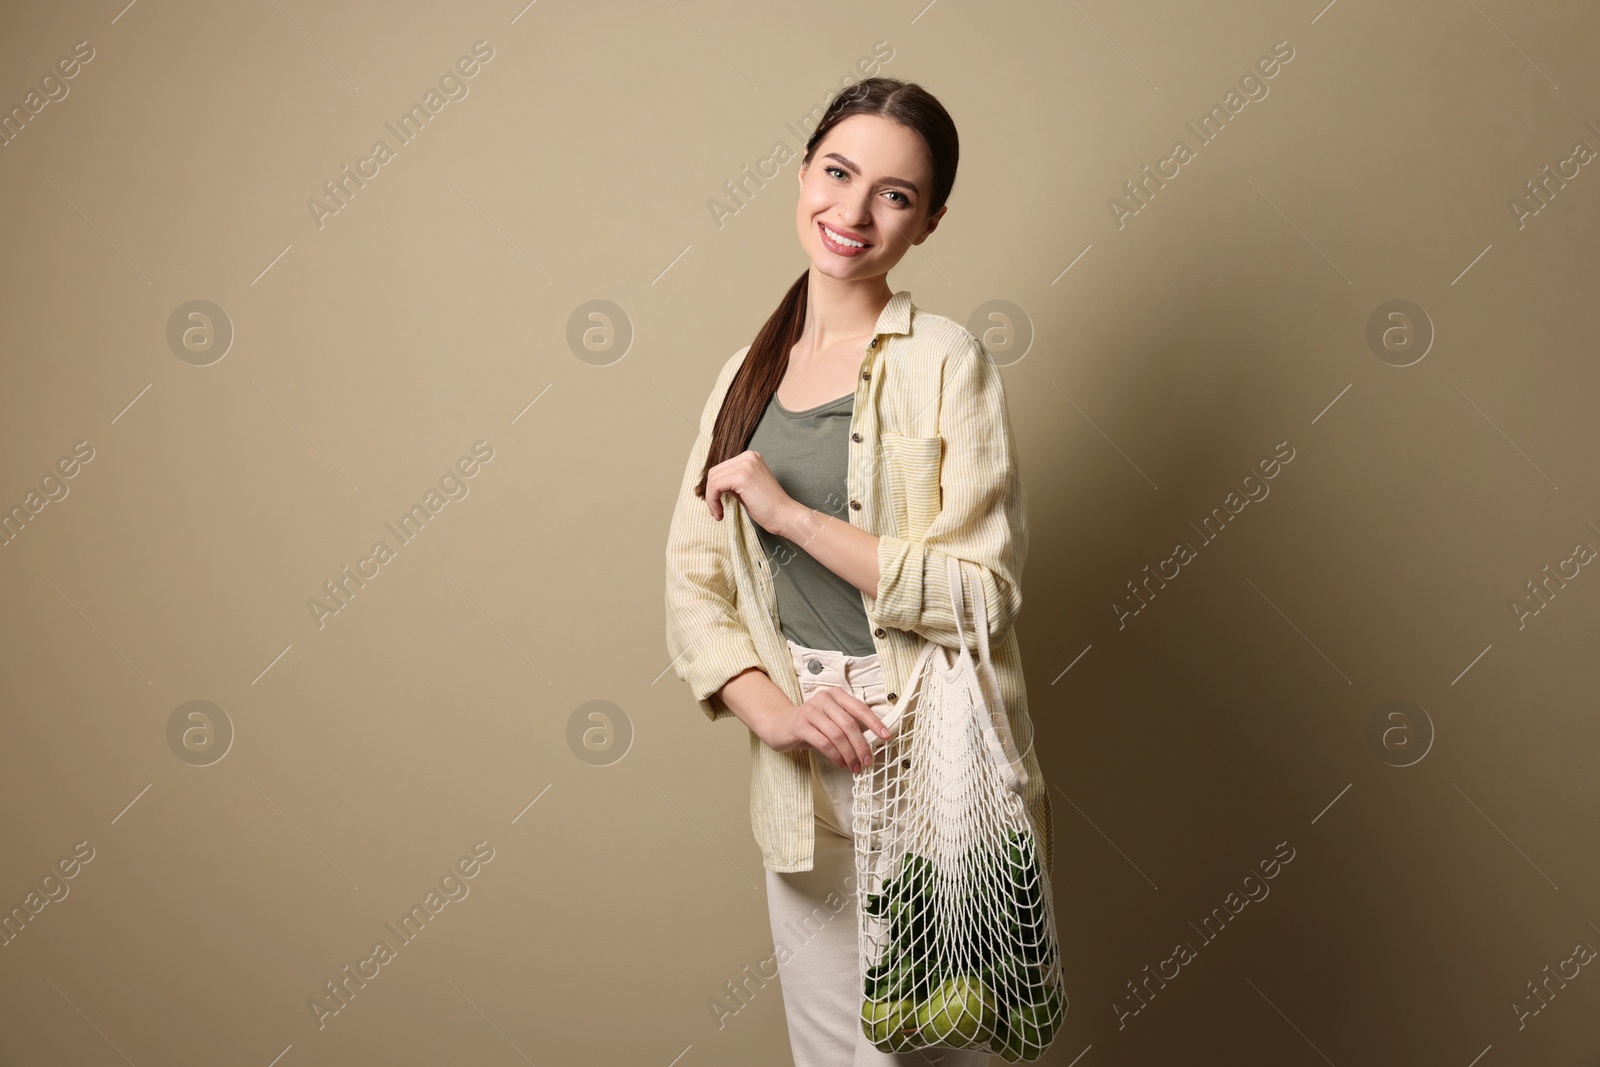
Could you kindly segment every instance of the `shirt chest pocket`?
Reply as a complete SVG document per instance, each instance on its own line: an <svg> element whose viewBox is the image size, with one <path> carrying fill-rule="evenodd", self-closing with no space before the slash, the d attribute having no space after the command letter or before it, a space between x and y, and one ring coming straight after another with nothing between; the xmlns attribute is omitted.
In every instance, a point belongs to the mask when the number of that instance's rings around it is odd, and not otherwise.
<svg viewBox="0 0 1600 1067"><path fill-rule="evenodd" d="M900 536L913 540L922 538L941 508L940 466L943 441L941 437L911 437L892 432L884 432L880 434L896 526Z"/></svg>

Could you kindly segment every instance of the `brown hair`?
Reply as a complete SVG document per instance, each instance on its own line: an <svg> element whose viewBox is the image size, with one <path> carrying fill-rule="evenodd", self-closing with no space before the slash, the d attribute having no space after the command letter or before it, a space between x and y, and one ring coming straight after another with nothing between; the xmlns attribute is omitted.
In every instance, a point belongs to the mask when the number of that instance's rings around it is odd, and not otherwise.
<svg viewBox="0 0 1600 1067"><path fill-rule="evenodd" d="M704 467L693 492L703 499L709 469L744 451L787 369L789 351L800 338L806 313L809 267L795 281L755 337L745 358L731 381L715 423ZM846 117L860 113L885 117L918 133L928 148L934 178L925 215L931 216L943 207L954 183L959 155L958 134L951 118L938 99L917 84L886 77L872 77L835 96L806 145L802 163L809 165L816 149L830 130Z"/></svg>

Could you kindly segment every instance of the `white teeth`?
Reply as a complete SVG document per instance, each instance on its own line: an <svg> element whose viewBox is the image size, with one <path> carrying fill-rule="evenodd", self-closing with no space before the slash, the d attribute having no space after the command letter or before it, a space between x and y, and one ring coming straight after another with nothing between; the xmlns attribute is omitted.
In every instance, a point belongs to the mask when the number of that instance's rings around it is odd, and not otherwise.
<svg viewBox="0 0 1600 1067"><path fill-rule="evenodd" d="M848 239L837 233L823 223L823 228L830 238L839 244L849 247L865 247L865 243Z"/></svg>

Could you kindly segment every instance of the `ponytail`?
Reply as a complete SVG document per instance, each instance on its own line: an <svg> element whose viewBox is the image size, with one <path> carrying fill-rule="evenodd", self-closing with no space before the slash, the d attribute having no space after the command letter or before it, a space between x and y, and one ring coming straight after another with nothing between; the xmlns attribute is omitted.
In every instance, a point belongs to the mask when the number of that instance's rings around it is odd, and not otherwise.
<svg viewBox="0 0 1600 1067"><path fill-rule="evenodd" d="M757 335L729 386L715 425L705 464L694 490L696 496L703 498L710 468L744 451L769 403L786 373L790 349L800 340L805 319L808 291L809 268L799 276Z"/></svg>

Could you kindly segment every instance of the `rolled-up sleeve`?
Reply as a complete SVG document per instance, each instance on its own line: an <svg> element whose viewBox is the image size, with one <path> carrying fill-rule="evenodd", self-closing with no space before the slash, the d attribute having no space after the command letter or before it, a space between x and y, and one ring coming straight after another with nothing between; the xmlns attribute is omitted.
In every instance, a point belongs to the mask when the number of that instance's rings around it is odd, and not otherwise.
<svg viewBox="0 0 1600 1067"><path fill-rule="evenodd" d="M921 538L911 539L882 534L878 545L879 583L872 615L879 624L911 632L950 648L960 647L949 591L946 559L952 556L975 565L977 571L961 575L967 608L963 622L969 646L974 647L972 573L983 583L991 641L999 638L1014 624L1022 605L1020 577L1027 550L1027 511L1001 373L971 336L964 349L946 359L940 397L939 432L944 442L940 471L940 510Z"/></svg>
<svg viewBox="0 0 1600 1067"><path fill-rule="evenodd" d="M706 502L693 493L708 451L715 420L729 381L747 349L743 349L726 363L702 412L698 435L691 449L679 490L665 550L665 595L667 647L676 674L688 683L703 712L713 721L734 715L716 693L728 680L750 667L764 668L738 610L736 585L729 557L726 528L711 515Z"/></svg>

